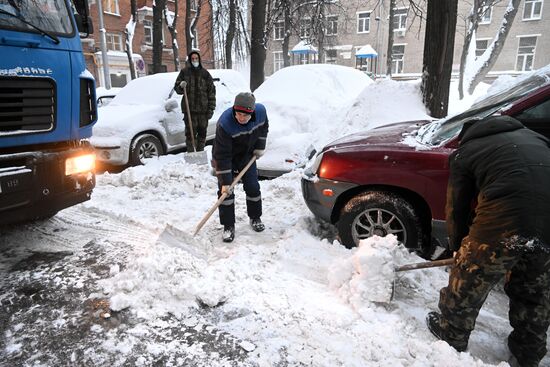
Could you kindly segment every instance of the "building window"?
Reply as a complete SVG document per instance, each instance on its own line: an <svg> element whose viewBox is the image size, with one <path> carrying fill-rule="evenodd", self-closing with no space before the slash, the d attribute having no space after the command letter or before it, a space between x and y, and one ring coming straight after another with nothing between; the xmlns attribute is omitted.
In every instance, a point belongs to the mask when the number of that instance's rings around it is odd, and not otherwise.
<svg viewBox="0 0 550 367"><path fill-rule="evenodd" d="M299 54L299 63L302 64L307 64L309 63L309 59L308 54Z"/></svg>
<svg viewBox="0 0 550 367"><path fill-rule="evenodd" d="M198 37L197 30L196 28L193 32L192 44L192 48L198 50L199 48ZM163 43L164 45L164 34L162 35Z"/></svg>
<svg viewBox="0 0 550 367"><path fill-rule="evenodd" d="M362 13L357 13L357 33L368 33L370 30L370 12L360 12Z"/></svg>
<svg viewBox="0 0 550 367"><path fill-rule="evenodd" d="M122 37L120 34L112 33L106 33L106 38L107 48L108 50L117 51L123 51L122 41Z"/></svg>
<svg viewBox="0 0 550 367"><path fill-rule="evenodd" d="M405 45L394 45L392 48L392 73L395 74L399 74L403 73Z"/></svg>
<svg viewBox="0 0 550 367"><path fill-rule="evenodd" d="M537 36L530 36L528 37L519 37L519 44L517 57L516 70L519 71L530 71L533 69L533 65L534 59Z"/></svg>
<svg viewBox="0 0 550 367"><path fill-rule="evenodd" d="M120 88L124 87L127 83L127 75L122 73L117 73L115 74L110 74L111 86L113 87Z"/></svg>
<svg viewBox="0 0 550 367"><path fill-rule="evenodd" d="M492 6L484 6L482 10L482 16L481 14L480 24L489 24L491 23L492 11Z"/></svg>
<svg viewBox="0 0 550 367"><path fill-rule="evenodd" d="M335 49L326 49L325 52L325 63L330 64L335 64L337 60L337 50Z"/></svg>
<svg viewBox="0 0 550 367"><path fill-rule="evenodd" d="M102 6L103 4L103 11L104 13L119 14L119 5L118 0L101 0L103 1Z"/></svg>
<svg viewBox="0 0 550 367"><path fill-rule="evenodd" d="M145 44L149 46L153 44L153 24L151 20L145 19L143 20L144 34L144 40ZM163 26L161 34L161 42L164 46L164 26Z"/></svg>
<svg viewBox="0 0 550 367"><path fill-rule="evenodd" d="M406 23L408 10L407 8L404 8L400 9L395 9L394 11L393 24L393 30L394 32L399 31L405 31L406 29Z"/></svg>
<svg viewBox="0 0 550 367"><path fill-rule="evenodd" d="M489 39L479 39L477 40L476 41L476 47L475 51L476 59L483 54L486 50L489 44Z"/></svg>
<svg viewBox="0 0 550 367"><path fill-rule="evenodd" d="M543 2L542 0L525 0L525 2L523 14L523 20L532 20L541 19L542 8Z"/></svg>
<svg viewBox="0 0 550 367"><path fill-rule="evenodd" d="M153 32L152 21L148 20L143 20L144 34L145 45L152 45L153 41Z"/></svg>
<svg viewBox="0 0 550 367"><path fill-rule="evenodd" d="M282 69L284 64L283 55L281 51L277 51L273 52L273 54L274 59L273 60L273 73L277 72L278 70Z"/></svg>
<svg viewBox="0 0 550 367"><path fill-rule="evenodd" d="M327 30L326 34L329 35L337 35L338 31L338 16L332 15L331 16L327 16Z"/></svg>
<svg viewBox="0 0 550 367"><path fill-rule="evenodd" d="M301 39L308 39L310 35L310 29L311 23L309 19L302 19L300 22L300 32L299 34Z"/></svg>
<svg viewBox="0 0 550 367"><path fill-rule="evenodd" d="M274 25L274 40L280 40L284 39L284 21L276 21Z"/></svg>

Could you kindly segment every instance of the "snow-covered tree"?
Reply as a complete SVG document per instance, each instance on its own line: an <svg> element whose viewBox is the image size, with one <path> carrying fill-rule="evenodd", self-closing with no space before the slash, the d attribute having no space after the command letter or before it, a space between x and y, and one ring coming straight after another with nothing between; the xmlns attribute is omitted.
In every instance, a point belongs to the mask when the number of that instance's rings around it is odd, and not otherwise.
<svg viewBox="0 0 550 367"><path fill-rule="evenodd" d="M166 6L164 9L164 18L168 29L171 36L171 43L173 54L173 60L175 69L174 70L178 71L180 67L179 54L179 47L177 41L177 28L176 28L178 16L178 1L176 0L174 3L174 10L172 13Z"/></svg>
<svg viewBox="0 0 550 367"><path fill-rule="evenodd" d="M475 35L479 22L486 11L499 0L474 0L472 10L467 20L467 29L461 57L459 84L459 95L462 100L465 88L469 94L472 94L475 88L484 78L494 65L503 47L520 5L521 0L508 0L509 2L498 30L492 42L480 57L475 58Z"/></svg>
<svg viewBox="0 0 550 367"><path fill-rule="evenodd" d="M137 11L136 0L131 0L130 3L131 9L131 13L129 21L126 25L125 32L126 37L125 46L125 51L127 55L128 59L131 77L132 80L136 78L135 66L133 60L133 48L132 46L133 42L133 38L138 19L137 16Z"/></svg>

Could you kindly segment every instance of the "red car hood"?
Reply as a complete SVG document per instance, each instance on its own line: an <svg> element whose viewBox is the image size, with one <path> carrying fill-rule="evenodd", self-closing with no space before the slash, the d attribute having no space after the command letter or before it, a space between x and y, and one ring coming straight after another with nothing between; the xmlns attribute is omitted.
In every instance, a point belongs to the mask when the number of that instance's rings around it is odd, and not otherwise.
<svg viewBox="0 0 550 367"><path fill-rule="evenodd" d="M423 146L422 144L416 141L416 133L420 127L430 122L425 119L420 121L413 121L401 122L383 126L370 130L353 134L337 139L326 146L323 151L332 149L343 150L354 150L360 147L364 149L365 146L372 146L372 148L386 148L391 146L394 150L397 146L402 145L404 149Z"/></svg>

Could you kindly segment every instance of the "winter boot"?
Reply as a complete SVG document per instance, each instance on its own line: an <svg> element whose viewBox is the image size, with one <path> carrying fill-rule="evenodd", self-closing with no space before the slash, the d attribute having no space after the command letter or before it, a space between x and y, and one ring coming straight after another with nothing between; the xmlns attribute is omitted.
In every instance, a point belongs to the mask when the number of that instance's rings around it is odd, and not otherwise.
<svg viewBox="0 0 550 367"><path fill-rule="evenodd" d="M226 225L225 224L224 229L222 236L223 242L231 242L234 240L235 234L235 229L234 225Z"/></svg>
<svg viewBox="0 0 550 367"><path fill-rule="evenodd" d="M426 321L428 328L433 335L437 338L446 342L455 349L460 352L464 352L467 348L467 341L466 343L455 341L450 340L446 335L445 331L441 328L441 314L434 312L429 312L426 318Z"/></svg>
<svg viewBox="0 0 550 367"><path fill-rule="evenodd" d="M262 232L265 228L265 227L260 218L251 218L250 220L250 224L253 230L257 232Z"/></svg>

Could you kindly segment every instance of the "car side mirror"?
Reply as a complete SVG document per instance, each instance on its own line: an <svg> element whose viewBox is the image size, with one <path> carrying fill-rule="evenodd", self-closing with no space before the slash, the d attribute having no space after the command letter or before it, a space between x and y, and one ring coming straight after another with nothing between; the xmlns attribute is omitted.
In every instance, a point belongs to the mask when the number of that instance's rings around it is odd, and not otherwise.
<svg viewBox="0 0 550 367"><path fill-rule="evenodd" d="M168 99L165 103L164 107L167 112L170 112L178 108L179 103L178 102L176 99Z"/></svg>

